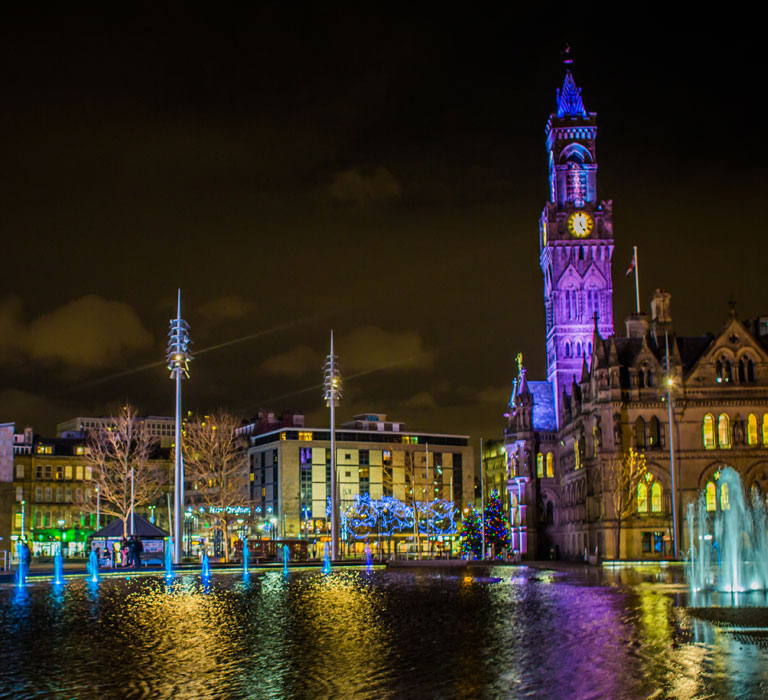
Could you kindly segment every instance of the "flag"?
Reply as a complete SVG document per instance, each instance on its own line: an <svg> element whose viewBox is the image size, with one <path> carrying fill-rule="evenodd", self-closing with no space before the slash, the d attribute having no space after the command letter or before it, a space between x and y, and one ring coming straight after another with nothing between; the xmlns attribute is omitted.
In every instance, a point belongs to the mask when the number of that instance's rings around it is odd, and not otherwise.
<svg viewBox="0 0 768 700"><path fill-rule="evenodd" d="M631 262L626 272L626 276L630 276L635 269L636 263L636 255L633 251L633 254Z"/></svg>

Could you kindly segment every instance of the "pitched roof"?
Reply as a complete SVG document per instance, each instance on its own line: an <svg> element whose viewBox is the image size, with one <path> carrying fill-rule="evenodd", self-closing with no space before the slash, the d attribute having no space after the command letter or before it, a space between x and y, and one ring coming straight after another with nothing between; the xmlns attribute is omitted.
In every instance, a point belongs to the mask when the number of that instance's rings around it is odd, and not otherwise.
<svg viewBox="0 0 768 700"><path fill-rule="evenodd" d="M148 537L155 538L168 536L168 534L148 521L142 515L134 514L134 524L135 534L141 537ZM117 518L107 525L92 535L93 538L111 538L123 536L123 524L121 519Z"/></svg>
<svg viewBox="0 0 768 700"><path fill-rule="evenodd" d="M572 117L577 117L588 118L587 112L584 106L581 94L581 89L577 86L570 70L566 70L565 76L562 88L557 90L557 118Z"/></svg>

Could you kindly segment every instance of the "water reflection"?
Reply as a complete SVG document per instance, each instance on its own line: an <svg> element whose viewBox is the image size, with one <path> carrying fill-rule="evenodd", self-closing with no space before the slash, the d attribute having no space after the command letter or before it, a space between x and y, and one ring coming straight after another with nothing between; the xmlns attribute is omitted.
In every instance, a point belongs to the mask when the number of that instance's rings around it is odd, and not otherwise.
<svg viewBox="0 0 768 700"><path fill-rule="evenodd" d="M499 567L457 574L453 571L415 571L293 570L288 578L278 571L213 576L204 584L199 574L179 575L167 582L163 577L103 578L97 588L80 579L60 588L36 583L22 589L0 588L0 625L5 673L0 677L0 697L157 698L520 698L704 698L758 697L768 685L768 649L753 633L700 620L678 607L668 572L626 572L599 580L516 567Z"/></svg>

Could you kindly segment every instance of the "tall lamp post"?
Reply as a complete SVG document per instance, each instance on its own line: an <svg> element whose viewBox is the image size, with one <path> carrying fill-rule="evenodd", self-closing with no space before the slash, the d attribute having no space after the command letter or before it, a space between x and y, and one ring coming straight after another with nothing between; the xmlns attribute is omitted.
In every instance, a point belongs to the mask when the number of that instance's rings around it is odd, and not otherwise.
<svg viewBox="0 0 768 700"><path fill-rule="evenodd" d="M189 362L192 358L189 348L190 340L188 323L181 318L180 307L180 290L178 290L177 317L170 321L169 340L167 351L167 360L172 379L176 381L175 442L173 539L174 543L173 557L175 564L180 564L182 560L182 548L184 484L184 473L182 457L181 424L181 381L183 377L189 378Z"/></svg>
<svg viewBox="0 0 768 700"><path fill-rule="evenodd" d="M331 474L330 472L331 490L331 559L338 560L339 527L338 516L339 510L336 473L335 424L335 409L338 405L342 393L341 388L341 377L338 365L338 357L334 354L333 335L331 330L330 343L330 351L324 366L324 398L330 410Z"/></svg>

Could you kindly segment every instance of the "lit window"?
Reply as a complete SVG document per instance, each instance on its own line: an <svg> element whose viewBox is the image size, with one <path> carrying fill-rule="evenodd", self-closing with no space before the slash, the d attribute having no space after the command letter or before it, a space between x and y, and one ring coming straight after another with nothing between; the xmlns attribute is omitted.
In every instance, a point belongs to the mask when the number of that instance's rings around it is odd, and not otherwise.
<svg viewBox="0 0 768 700"><path fill-rule="evenodd" d="M713 513L716 509L716 487L713 481L709 481L706 486L706 510Z"/></svg>
<svg viewBox="0 0 768 700"><path fill-rule="evenodd" d="M718 438L720 449L729 449L731 445L730 427L728 415L724 413L719 415L718 422Z"/></svg>
<svg viewBox="0 0 768 700"><path fill-rule="evenodd" d="M78 466L75 468L75 472L76 476L75 475L76 480L82 480L83 478L83 468L82 466Z"/></svg>
<svg viewBox="0 0 768 700"><path fill-rule="evenodd" d="M715 449L714 415L708 413L704 416L703 427L703 441L705 449ZM768 414L766 414L766 423L764 423L764 434L768 435L765 430L768 428Z"/></svg>
<svg viewBox="0 0 768 700"><path fill-rule="evenodd" d="M72 467L70 466L66 466L65 469L65 477L68 481L72 479Z"/></svg>
<svg viewBox="0 0 768 700"><path fill-rule="evenodd" d="M285 441L287 439L287 435L286 432L281 432L279 437L281 441Z"/></svg>
<svg viewBox="0 0 768 700"><path fill-rule="evenodd" d="M768 413L763 415L762 429L763 445L768 447Z"/></svg>
<svg viewBox="0 0 768 700"><path fill-rule="evenodd" d="M21 529L22 523L22 514L21 512L17 512L16 511L14 520L15 520L14 524L14 528L17 529Z"/></svg>
<svg viewBox="0 0 768 700"><path fill-rule="evenodd" d="M17 464L15 470L17 479L23 479L24 477L24 473L25 469L23 464Z"/></svg>
<svg viewBox="0 0 768 700"><path fill-rule="evenodd" d="M92 468L90 467L86 467L85 470L85 480L89 480L92 479Z"/></svg>
<svg viewBox="0 0 768 700"><path fill-rule="evenodd" d="M720 488L720 506L722 510L729 510L730 506L729 501L729 496L728 483L722 482Z"/></svg>
<svg viewBox="0 0 768 700"><path fill-rule="evenodd" d="M312 441L313 439L313 433L310 431L300 431L298 434L298 439L301 441ZM285 439L282 437L281 435L281 439Z"/></svg>
<svg viewBox="0 0 768 700"><path fill-rule="evenodd" d="M748 418L747 433L748 445L754 446L758 444L758 431L757 416L754 414L749 414Z"/></svg>
<svg viewBox="0 0 768 700"><path fill-rule="evenodd" d="M662 490L661 485L659 481L654 481L651 491L651 511L654 513L661 513L662 509Z"/></svg>
<svg viewBox="0 0 768 700"><path fill-rule="evenodd" d="M577 439L574 443L574 469L579 469L581 466L580 461L580 457L579 442Z"/></svg>
<svg viewBox="0 0 768 700"><path fill-rule="evenodd" d="M548 452L546 456L546 474L547 478L554 478L553 460L553 456L552 452Z"/></svg>
<svg viewBox="0 0 768 700"><path fill-rule="evenodd" d="M537 455L537 477L542 478L544 477L544 458L543 454L539 453Z"/></svg>
<svg viewBox="0 0 768 700"><path fill-rule="evenodd" d="M637 491L637 509L638 513L648 513L648 500L647 487L645 483L639 483Z"/></svg>

